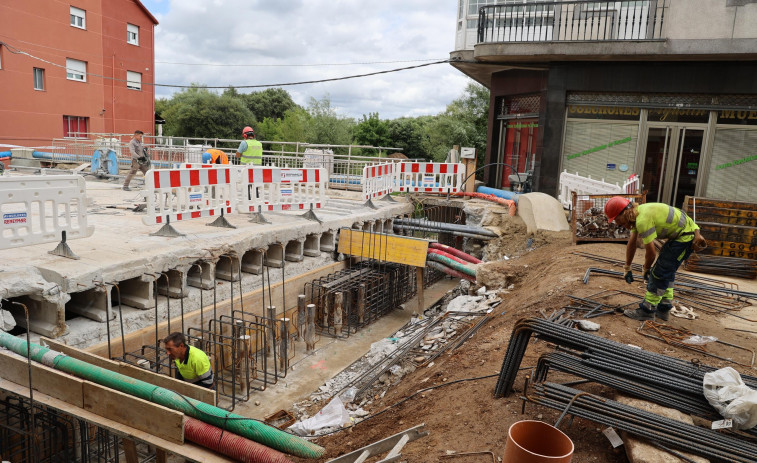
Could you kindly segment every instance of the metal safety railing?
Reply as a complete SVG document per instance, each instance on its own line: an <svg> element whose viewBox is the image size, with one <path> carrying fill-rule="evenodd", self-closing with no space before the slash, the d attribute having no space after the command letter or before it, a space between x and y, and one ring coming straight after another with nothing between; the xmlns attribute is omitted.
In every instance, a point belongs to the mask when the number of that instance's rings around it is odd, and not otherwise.
<svg viewBox="0 0 757 463"><path fill-rule="evenodd" d="M542 42L648 40L657 40L664 39L664 23L669 10L669 0L617 1L613 0L595 1L579 0L535 2L524 0L519 2L510 2L506 4L482 6L479 11L477 43L512 42Z"/></svg>

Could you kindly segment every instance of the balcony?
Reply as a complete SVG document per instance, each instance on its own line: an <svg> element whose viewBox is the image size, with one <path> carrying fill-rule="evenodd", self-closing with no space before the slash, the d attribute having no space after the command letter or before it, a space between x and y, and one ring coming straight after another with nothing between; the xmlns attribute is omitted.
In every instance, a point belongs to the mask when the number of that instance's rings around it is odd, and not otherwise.
<svg viewBox="0 0 757 463"><path fill-rule="evenodd" d="M569 1L529 2L492 5L481 7L479 11L477 44L494 43L574 42L643 41L664 40L664 25L669 6L667 0L613 1L598 1L573 0Z"/></svg>

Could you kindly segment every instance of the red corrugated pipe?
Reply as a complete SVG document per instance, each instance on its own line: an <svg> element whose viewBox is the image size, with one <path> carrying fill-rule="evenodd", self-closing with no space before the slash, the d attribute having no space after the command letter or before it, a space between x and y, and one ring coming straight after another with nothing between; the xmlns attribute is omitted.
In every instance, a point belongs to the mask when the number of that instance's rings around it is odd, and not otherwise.
<svg viewBox="0 0 757 463"><path fill-rule="evenodd" d="M487 200L503 205L508 206L510 216L516 216L516 204L514 201L498 197L494 195L486 194L475 192L456 192L451 194L451 196L467 196L479 199L483 199Z"/></svg>
<svg viewBox="0 0 757 463"><path fill-rule="evenodd" d="M465 265L468 265L472 263L467 261L466 261L451 254L447 252L438 249L430 248L428 250L429 255L430 254L436 254L441 255L448 258Z"/></svg>
<svg viewBox="0 0 757 463"><path fill-rule="evenodd" d="M293 463L285 454L258 443L217 427L187 416L185 420L184 434L185 439L243 463Z"/></svg>
<svg viewBox="0 0 757 463"><path fill-rule="evenodd" d="M433 261L428 261L427 264L430 267L441 271L447 274L456 278L464 279L475 283L475 278L458 271L450 268L440 263Z"/></svg>
<svg viewBox="0 0 757 463"><path fill-rule="evenodd" d="M441 250L447 253L457 257L466 261L465 263L472 263L477 264L482 263L482 261L473 256L449 246L434 242L430 243L430 248Z"/></svg>

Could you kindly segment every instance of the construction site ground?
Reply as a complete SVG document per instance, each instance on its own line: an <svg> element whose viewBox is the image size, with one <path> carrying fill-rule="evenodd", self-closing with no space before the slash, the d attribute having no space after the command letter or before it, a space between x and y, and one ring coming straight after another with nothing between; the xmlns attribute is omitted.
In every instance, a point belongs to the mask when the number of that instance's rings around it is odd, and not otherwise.
<svg viewBox="0 0 757 463"><path fill-rule="evenodd" d="M613 267L572 254L581 251L622 260L625 252L624 244L607 243L572 246L561 242L538 247L515 258L482 264L478 279L490 289L512 287L502 295L503 302L493 310L493 319L457 350L440 356L431 366L418 368L363 407L372 414L379 414L348 429L316 439L328 451L320 461L324 462L425 422L429 435L404 445L401 461L416 463L447 461L441 458L451 453L491 452L498 457L502 457L510 425L520 420L534 419L554 424L560 412L527 403L523 415L521 397L525 379L541 354L553 351L553 346L532 338L522 364L522 376L515 382L515 392L506 398L494 399L493 392L514 323L521 318L540 317L571 303L567 295L586 296L610 289L627 290L639 295L644 295L644 283L638 280L629 286L620 278L592 275L587 285L582 282L587 267ZM743 374L755 375L754 370L645 337L636 332L641 323L615 313L592 319L602 325L597 335L654 352L719 367L732 366ZM575 443L574 462L629 462L622 446L614 449L602 432L603 426L578 418L568 428L567 419L560 427ZM757 331L755 324L729 315L697 312L699 318L694 320L672 317L668 324L701 335L710 336L749 348L755 345L755 334L726 330L727 327ZM733 356L735 360L748 364L751 360L749 353L713 344L708 350L723 357ZM589 383L578 387L611 398L613 389ZM458 456L448 461L470 462L490 461L492 455ZM728 278L738 283L741 290L757 292L755 281ZM757 307L746 307L737 313L742 317L757 319ZM553 371L548 380L558 382L576 379ZM642 263L644 253L641 249L636 256L636 263ZM420 389L441 386L416 394Z"/></svg>

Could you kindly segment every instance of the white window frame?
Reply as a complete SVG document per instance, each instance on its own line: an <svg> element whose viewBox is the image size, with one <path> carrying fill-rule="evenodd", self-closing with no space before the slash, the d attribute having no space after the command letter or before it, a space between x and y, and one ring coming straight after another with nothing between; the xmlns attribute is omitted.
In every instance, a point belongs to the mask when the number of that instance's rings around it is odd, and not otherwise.
<svg viewBox="0 0 757 463"><path fill-rule="evenodd" d="M80 82L87 82L87 72L86 70L87 64L85 61L75 60L77 59L66 58L66 75L68 80Z"/></svg>
<svg viewBox="0 0 757 463"><path fill-rule="evenodd" d="M126 86L128 89L137 90L141 91L142 87L142 74L137 72L131 71L127 71L127 79Z"/></svg>
<svg viewBox="0 0 757 463"><path fill-rule="evenodd" d="M44 68L40 68L34 67L33 70L33 75L34 89L38 91L45 91L44 72ZM38 77L39 74L39 79Z"/></svg>
<svg viewBox="0 0 757 463"><path fill-rule="evenodd" d="M77 28L81 29L86 30L86 11L76 7L70 5L70 25ZM78 23L77 19L81 19L80 24L76 24Z"/></svg>
<svg viewBox="0 0 757 463"><path fill-rule="evenodd" d="M139 26L127 23L127 43L132 45L139 46ZM133 39L131 38L133 33Z"/></svg>

